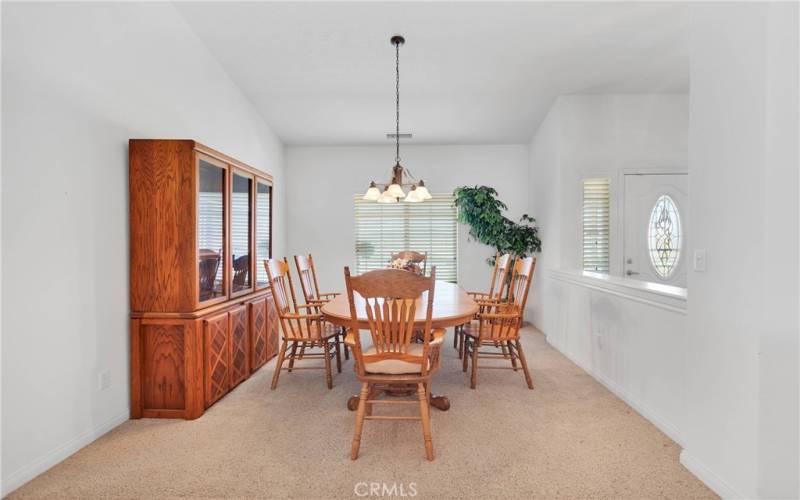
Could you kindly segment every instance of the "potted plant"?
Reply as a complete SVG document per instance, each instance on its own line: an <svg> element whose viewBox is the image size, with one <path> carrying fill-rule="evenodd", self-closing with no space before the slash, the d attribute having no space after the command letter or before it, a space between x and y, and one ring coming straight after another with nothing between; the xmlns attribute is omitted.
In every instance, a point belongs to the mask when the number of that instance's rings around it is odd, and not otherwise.
<svg viewBox="0 0 800 500"><path fill-rule="evenodd" d="M454 189L455 204L458 208L458 221L470 227L469 232L470 236L480 242L495 248L498 253L509 253L516 257L526 257L532 253L541 251L541 241L539 237L535 219L526 214L521 217L519 222L515 222L503 215L502 211L507 209L506 204L499 200L495 189L487 186L463 186ZM487 261L493 265L494 255Z"/></svg>

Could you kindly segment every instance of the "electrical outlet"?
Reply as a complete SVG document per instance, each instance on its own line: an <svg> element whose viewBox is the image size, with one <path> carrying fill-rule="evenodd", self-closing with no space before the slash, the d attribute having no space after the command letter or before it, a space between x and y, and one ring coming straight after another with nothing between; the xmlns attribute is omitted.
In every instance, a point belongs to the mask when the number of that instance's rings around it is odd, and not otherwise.
<svg viewBox="0 0 800 500"><path fill-rule="evenodd" d="M107 369L98 373L98 382L99 390L104 390L109 388L111 382L110 377L110 373Z"/></svg>

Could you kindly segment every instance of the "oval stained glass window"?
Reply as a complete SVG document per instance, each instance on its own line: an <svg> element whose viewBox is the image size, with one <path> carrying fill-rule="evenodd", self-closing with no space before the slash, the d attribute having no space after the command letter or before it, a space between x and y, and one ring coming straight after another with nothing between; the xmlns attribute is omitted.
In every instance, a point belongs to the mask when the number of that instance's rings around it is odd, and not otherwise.
<svg viewBox="0 0 800 500"><path fill-rule="evenodd" d="M658 276L665 278L669 277L677 266L680 257L682 238L680 216L676 205L671 197L667 195L663 195L658 198L651 212L648 231L648 247L651 263Z"/></svg>

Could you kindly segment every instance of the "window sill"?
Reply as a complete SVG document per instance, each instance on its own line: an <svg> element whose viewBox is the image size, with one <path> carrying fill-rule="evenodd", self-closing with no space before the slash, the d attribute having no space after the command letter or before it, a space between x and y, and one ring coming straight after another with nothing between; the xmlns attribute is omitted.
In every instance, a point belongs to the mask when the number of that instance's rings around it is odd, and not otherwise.
<svg viewBox="0 0 800 500"><path fill-rule="evenodd" d="M683 314L687 314L688 289L663 284L630 279L598 273L575 270L560 270L552 269L545 272L545 277L556 280L570 283L642 303Z"/></svg>

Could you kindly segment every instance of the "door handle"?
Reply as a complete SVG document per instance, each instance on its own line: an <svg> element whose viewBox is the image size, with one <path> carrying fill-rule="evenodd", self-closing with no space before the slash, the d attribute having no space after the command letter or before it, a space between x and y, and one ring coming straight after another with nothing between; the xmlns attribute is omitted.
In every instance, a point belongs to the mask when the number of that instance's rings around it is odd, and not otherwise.
<svg viewBox="0 0 800 500"><path fill-rule="evenodd" d="M627 276L637 275L641 273L630 270L627 270L626 273Z"/></svg>

